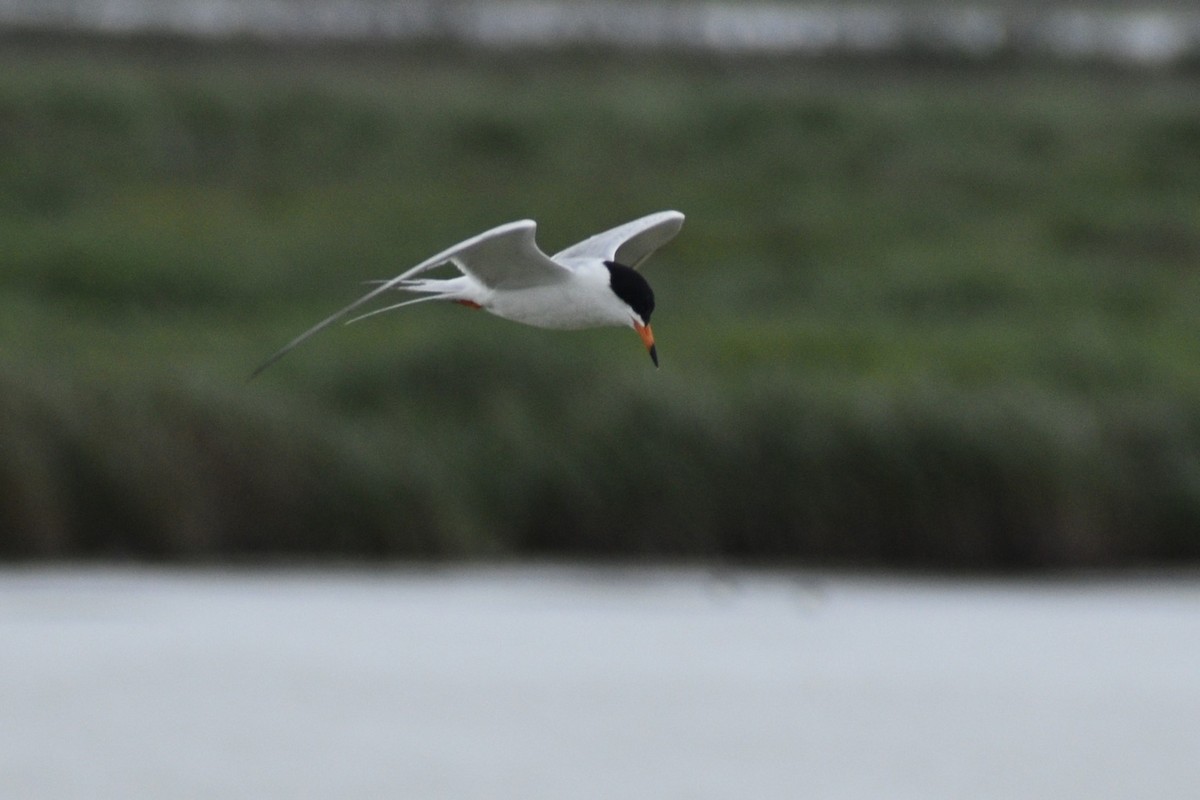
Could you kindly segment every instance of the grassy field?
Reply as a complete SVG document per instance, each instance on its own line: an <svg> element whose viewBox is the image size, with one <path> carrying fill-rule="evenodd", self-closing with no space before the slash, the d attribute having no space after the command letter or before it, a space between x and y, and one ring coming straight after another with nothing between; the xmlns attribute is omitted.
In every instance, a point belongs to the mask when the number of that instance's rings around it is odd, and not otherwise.
<svg viewBox="0 0 1200 800"><path fill-rule="evenodd" d="M499 59L436 51L368 52L15 42L0 52L0 555L16 557L136 557L201 560L271 556L680 558L992 569L1175 562L1200 556L1200 79L1186 75L835 66L790 62L654 61L604 53ZM545 333L453 307L424 307L323 333L251 384L248 372L288 338L361 293L360 281L391 276L443 247L500 222L533 216L550 252L615 223L666 207L689 215L682 234L646 268L659 300L654 322L663 368L655 372L632 331Z"/></svg>

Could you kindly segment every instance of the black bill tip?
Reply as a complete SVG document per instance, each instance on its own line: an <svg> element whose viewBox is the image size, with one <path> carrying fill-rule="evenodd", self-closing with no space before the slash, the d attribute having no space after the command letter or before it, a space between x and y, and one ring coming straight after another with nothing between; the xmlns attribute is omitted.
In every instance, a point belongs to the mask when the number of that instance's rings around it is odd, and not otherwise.
<svg viewBox="0 0 1200 800"><path fill-rule="evenodd" d="M656 368L658 368L659 364L656 347L655 345L651 345L648 350L650 357Z"/></svg>

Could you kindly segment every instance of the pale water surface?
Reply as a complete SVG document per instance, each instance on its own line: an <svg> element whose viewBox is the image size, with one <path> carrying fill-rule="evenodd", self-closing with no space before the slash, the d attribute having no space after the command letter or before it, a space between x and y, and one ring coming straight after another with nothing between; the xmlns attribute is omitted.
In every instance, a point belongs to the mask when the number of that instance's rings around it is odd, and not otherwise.
<svg viewBox="0 0 1200 800"><path fill-rule="evenodd" d="M68 569L0 570L0 797L30 800L165 798L496 798L518 800L613 798L857 798L1167 799L1200 797L1200 582L1191 579L1013 583L892 580L801 574L515 568L432 571L222 572Z"/></svg>

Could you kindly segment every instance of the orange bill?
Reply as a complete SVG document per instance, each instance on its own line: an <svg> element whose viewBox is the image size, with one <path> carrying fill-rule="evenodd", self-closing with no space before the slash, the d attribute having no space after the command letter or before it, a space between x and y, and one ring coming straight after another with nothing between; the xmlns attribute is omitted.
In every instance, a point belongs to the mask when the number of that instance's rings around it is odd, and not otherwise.
<svg viewBox="0 0 1200 800"><path fill-rule="evenodd" d="M658 368L658 361L654 337L652 330L650 325L643 325L635 319L632 324L647 349L654 364Z"/></svg>

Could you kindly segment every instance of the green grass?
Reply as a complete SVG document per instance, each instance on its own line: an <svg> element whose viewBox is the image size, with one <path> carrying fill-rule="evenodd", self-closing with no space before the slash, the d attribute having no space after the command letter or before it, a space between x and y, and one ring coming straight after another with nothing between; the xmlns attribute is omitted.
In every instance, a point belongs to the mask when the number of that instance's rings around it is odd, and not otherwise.
<svg viewBox="0 0 1200 800"><path fill-rule="evenodd" d="M658 61L610 55L481 58L467 53L110 47L75 42L0 53L0 504L0 553L9 557L142 557L191 560L291 556L486 558L532 556L642 557L992 568L1167 562L1200 556L1200 270L1200 82L1187 75L1129 76L1048 70L900 71L791 62ZM251 384L249 370L291 336L357 295L360 281L389 275L483 228L530 215L550 252L607 226L665 207L689 214L681 236L650 263L662 371L654 372L631 331L545 333L453 307L426 307L321 334Z"/></svg>

